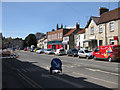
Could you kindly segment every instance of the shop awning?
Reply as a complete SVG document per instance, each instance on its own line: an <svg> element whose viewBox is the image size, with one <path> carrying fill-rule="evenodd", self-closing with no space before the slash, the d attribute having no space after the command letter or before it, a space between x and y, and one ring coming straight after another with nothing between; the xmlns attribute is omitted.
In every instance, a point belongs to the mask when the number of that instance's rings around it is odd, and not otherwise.
<svg viewBox="0 0 120 90"><path fill-rule="evenodd" d="M67 45L69 42L70 41L63 41L62 44Z"/></svg>
<svg viewBox="0 0 120 90"><path fill-rule="evenodd" d="M46 43L49 45L53 45L62 44L62 41L50 41Z"/></svg>

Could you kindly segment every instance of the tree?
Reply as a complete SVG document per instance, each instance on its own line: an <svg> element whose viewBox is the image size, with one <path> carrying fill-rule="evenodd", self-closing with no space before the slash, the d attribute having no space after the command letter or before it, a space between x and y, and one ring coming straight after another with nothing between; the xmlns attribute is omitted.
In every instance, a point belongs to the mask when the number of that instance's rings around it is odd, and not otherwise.
<svg viewBox="0 0 120 90"><path fill-rule="evenodd" d="M30 47L32 45L37 46L37 40L35 35L33 34L29 34L25 39L25 45L28 44L26 45Z"/></svg>

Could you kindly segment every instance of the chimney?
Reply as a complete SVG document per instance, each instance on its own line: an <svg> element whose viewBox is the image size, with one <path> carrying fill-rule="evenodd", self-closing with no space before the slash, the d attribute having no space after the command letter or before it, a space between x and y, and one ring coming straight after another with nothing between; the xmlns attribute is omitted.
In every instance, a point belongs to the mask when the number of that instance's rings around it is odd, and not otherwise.
<svg viewBox="0 0 120 90"><path fill-rule="evenodd" d="M79 29L79 25L77 21L76 24L76 29Z"/></svg>
<svg viewBox="0 0 120 90"><path fill-rule="evenodd" d="M63 25L61 23L61 29L63 29Z"/></svg>
<svg viewBox="0 0 120 90"><path fill-rule="evenodd" d="M52 31L55 31L53 28Z"/></svg>
<svg viewBox="0 0 120 90"><path fill-rule="evenodd" d="M99 16L100 16L104 13L109 11L110 10L104 7L100 7L99 10Z"/></svg>
<svg viewBox="0 0 120 90"><path fill-rule="evenodd" d="M57 31L59 27L57 23Z"/></svg>

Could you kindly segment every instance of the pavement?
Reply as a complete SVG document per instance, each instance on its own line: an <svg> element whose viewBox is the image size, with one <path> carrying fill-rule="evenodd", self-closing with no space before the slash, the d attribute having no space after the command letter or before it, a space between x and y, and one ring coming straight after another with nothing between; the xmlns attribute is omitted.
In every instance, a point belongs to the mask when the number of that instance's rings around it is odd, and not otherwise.
<svg viewBox="0 0 120 90"><path fill-rule="evenodd" d="M105 89L118 88L119 82L118 80L120 75L118 71L119 69L119 62L111 62L96 60L89 59L89 60L82 58L75 57L61 56L49 55L41 54L37 54L32 52L24 51L18 51L19 57L18 59L6 59L2 60L3 67L2 72L3 70L3 88L40 88L44 89L49 88L100 88ZM62 66L63 72L59 74L54 74L50 75L49 71L51 60L54 58L60 58L63 64Z"/></svg>

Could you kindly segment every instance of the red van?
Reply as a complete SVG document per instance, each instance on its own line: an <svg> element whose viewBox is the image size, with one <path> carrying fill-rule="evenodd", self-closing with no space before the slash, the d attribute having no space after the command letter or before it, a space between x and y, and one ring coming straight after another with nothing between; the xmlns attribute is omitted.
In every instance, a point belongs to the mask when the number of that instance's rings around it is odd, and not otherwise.
<svg viewBox="0 0 120 90"><path fill-rule="evenodd" d="M97 46L92 55L94 59L106 59L110 62L114 60L120 60L120 45L107 45L105 46Z"/></svg>

